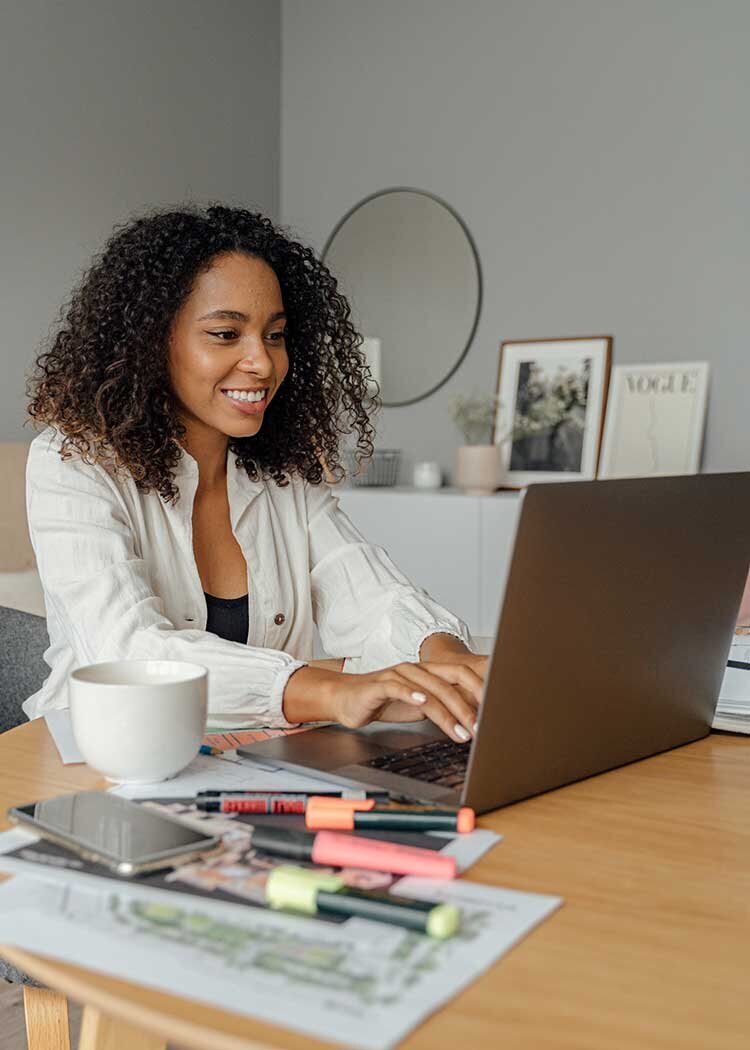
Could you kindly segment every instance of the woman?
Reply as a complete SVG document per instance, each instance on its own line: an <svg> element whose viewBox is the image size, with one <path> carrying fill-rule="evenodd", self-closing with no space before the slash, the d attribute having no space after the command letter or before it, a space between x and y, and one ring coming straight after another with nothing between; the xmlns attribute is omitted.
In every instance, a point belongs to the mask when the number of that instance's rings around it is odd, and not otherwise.
<svg viewBox="0 0 750 1050"><path fill-rule="evenodd" d="M263 217L235 207L215 206L152 213L116 230L77 287L48 350L40 355L29 383L30 416L47 427L31 444L27 470L28 518L47 608L51 675L23 707L30 718L67 704L67 674L78 665L116 659L189 659L208 667L210 724L281 726L325 719L356 728L374 720L431 719L456 741L468 741L474 730L486 659L472 653L466 625L410 584L380 548L367 545L323 480L322 462L340 478L340 435L354 431L361 454L373 449L365 390L368 374L347 304L331 274L308 248L290 239ZM314 623L332 660L311 661Z"/></svg>

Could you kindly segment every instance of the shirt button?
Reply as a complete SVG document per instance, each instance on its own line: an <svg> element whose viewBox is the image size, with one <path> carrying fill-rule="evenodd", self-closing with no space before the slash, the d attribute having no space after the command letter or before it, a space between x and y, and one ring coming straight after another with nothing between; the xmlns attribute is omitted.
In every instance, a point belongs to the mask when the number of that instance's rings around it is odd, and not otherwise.
<svg viewBox="0 0 750 1050"><path fill-rule="evenodd" d="M285 615L282 613L277 613L274 618L274 623L278 626L284 625L285 620Z"/></svg>

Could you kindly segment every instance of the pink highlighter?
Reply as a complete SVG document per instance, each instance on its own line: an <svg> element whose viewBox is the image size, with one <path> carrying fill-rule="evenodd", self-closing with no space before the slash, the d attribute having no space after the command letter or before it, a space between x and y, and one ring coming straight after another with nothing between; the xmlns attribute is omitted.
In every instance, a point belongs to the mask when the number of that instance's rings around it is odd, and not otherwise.
<svg viewBox="0 0 750 1050"><path fill-rule="evenodd" d="M316 833L284 829L266 825L254 827L252 837L252 846L265 852L295 860L309 861L326 866L353 867L399 874L441 879L453 879L457 873L455 857L437 851L333 831L320 831Z"/></svg>

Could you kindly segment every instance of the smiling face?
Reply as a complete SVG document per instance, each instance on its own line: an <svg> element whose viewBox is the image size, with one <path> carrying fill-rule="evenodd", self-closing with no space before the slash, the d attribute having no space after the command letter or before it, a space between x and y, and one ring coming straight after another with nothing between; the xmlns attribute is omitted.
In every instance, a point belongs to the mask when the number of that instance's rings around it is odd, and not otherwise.
<svg viewBox="0 0 750 1050"><path fill-rule="evenodd" d="M280 287L275 273L265 261L239 252L218 256L208 270L198 276L188 297L176 315L172 329L168 357L170 378L181 409L181 418L190 434L217 432L228 437L252 437L260 431L266 407L286 376L289 364L285 341L286 321Z"/></svg>

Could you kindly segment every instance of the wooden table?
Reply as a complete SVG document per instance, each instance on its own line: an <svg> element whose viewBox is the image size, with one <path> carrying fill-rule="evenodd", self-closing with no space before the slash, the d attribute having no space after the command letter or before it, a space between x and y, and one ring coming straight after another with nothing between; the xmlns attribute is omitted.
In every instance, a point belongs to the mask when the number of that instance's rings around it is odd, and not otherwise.
<svg viewBox="0 0 750 1050"><path fill-rule="evenodd" d="M564 897L565 905L445 1008L434 1015L403 1043L405 1050L455 1050L502 1047L541 1050L692 1050L746 1050L750 1043L750 738L716 733L699 742L497 811L480 822L504 835L504 841L471 869L471 880ZM124 1021L152 1035L137 1036L131 1028L128 1050L163 1046L165 1038L196 1050L247 1050L264 1047L312 1050L325 1044L243 1017L12 948L2 952L16 965L89 1008L88 1047L114 1046ZM11 805L103 784L86 766L62 766L42 719L0 736L0 815Z"/></svg>

